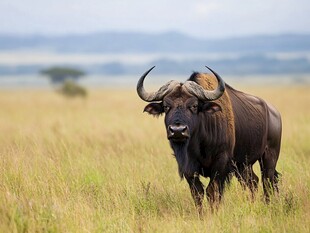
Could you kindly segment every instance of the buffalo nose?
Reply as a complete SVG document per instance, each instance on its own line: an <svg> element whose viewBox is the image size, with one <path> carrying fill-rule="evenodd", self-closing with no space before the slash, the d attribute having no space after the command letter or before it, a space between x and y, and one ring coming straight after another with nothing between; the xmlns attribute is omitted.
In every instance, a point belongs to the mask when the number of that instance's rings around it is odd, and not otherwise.
<svg viewBox="0 0 310 233"><path fill-rule="evenodd" d="M184 139L189 137L189 130L187 125L183 125L180 124L176 125L169 125L168 128L168 138L177 139Z"/></svg>

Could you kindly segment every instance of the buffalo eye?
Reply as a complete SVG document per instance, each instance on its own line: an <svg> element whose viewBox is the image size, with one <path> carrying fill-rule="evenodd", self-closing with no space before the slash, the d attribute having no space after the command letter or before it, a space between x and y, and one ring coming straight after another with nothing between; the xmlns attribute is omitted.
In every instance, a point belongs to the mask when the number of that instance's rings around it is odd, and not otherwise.
<svg viewBox="0 0 310 233"><path fill-rule="evenodd" d="M163 107L166 114L170 109L170 106L165 105Z"/></svg>
<svg viewBox="0 0 310 233"><path fill-rule="evenodd" d="M198 105L196 103L194 106L193 104L190 108L191 111L195 113L196 113L198 109Z"/></svg>

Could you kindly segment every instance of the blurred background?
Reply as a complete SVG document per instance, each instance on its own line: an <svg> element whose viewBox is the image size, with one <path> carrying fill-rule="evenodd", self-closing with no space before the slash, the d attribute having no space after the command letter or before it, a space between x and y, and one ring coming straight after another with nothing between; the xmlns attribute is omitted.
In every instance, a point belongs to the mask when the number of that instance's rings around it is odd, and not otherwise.
<svg viewBox="0 0 310 233"><path fill-rule="evenodd" d="M194 71L204 72L206 64L213 68L227 81L237 83L242 82L267 83L309 83L310 65L310 26L309 22L310 2L306 0L256 0L244 1L240 0L178 1L151 0L147 1L135 0L128 1L76 0L49 1L43 0L1 0L0 6L0 88L23 87L48 87L52 84L62 83L68 78L84 86L134 86L140 75L155 64L156 68L152 73L154 82L160 83L172 79L185 80Z"/></svg>
<svg viewBox="0 0 310 233"><path fill-rule="evenodd" d="M0 0L0 232L206 232L254 232L310 232L310 110L309 106L310 98L310 0L143 0ZM163 118L155 119L142 113L146 103L139 98L135 90L136 83L141 75L153 65L157 65L145 82L146 90L151 91L172 79L184 82L194 71L207 72L206 65L218 72L225 81L237 89L259 96L276 106L281 113L283 121L283 141L277 170L282 174L279 195L268 205L264 205L261 183L256 200L234 180L225 194L225 200L218 211L209 211L208 203L203 218L198 217L186 182L180 182L177 165L167 141ZM260 176L259 164L255 164L254 171ZM76 96L83 98L65 98ZM205 185L209 179L203 179Z"/></svg>

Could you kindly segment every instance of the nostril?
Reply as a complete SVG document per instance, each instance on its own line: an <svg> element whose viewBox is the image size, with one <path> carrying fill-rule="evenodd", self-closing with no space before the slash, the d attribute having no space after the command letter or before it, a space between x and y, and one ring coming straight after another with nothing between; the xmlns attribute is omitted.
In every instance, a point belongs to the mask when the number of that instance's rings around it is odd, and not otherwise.
<svg viewBox="0 0 310 233"><path fill-rule="evenodd" d="M170 133L174 133L174 131L171 125L170 126L169 124L168 129Z"/></svg>
<svg viewBox="0 0 310 233"><path fill-rule="evenodd" d="M189 137L189 129L187 125L178 124L172 124L174 125L169 125L167 128L168 138L171 139L171 138L175 140L181 140L185 139Z"/></svg>
<svg viewBox="0 0 310 233"><path fill-rule="evenodd" d="M168 131L172 133L184 133L188 131L188 126L184 125L169 125L168 127Z"/></svg>
<svg viewBox="0 0 310 233"><path fill-rule="evenodd" d="M185 133L188 129L187 125L186 127L185 125L182 130L182 133Z"/></svg>

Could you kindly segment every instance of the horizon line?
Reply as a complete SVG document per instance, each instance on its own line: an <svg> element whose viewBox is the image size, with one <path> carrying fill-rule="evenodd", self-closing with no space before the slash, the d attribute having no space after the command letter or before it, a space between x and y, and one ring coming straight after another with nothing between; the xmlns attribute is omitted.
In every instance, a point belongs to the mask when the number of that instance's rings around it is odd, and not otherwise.
<svg viewBox="0 0 310 233"><path fill-rule="evenodd" d="M35 37L58 38L63 37L74 36L78 37L81 36L85 36L105 34L135 34L146 35L153 36L151 35L157 36L169 34L178 34L178 35L195 39L204 40L230 39L248 38L255 37L264 37L269 36L267 37L288 36L310 36L310 32L303 32L299 31L299 32L286 31L274 33L256 33L244 34L234 35L207 37L203 36L201 37L194 35L191 33L184 32L179 30L166 30L155 32L148 31L128 30L96 30L98 31L82 32L71 32L57 33L35 32L0 32L0 37L15 37L24 38Z"/></svg>

